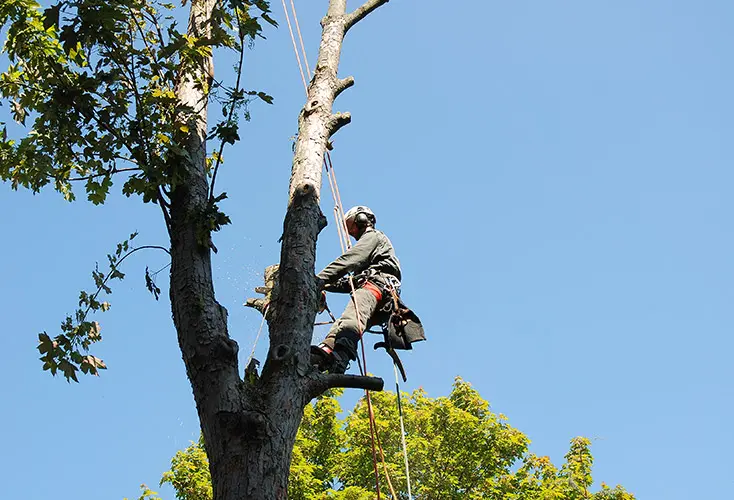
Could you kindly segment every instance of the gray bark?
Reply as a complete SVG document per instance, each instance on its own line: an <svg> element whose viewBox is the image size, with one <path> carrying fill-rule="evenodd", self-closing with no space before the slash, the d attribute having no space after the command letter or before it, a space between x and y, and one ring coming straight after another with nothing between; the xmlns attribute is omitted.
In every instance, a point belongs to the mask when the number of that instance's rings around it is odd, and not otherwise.
<svg viewBox="0 0 734 500"><path fill-rule="evenodd" d="M353 83L353 79L338 80L337 73L342 42L348 26L360 19L346 13L346 0L330 0L327 16L322 20L323 34L315 74L309 88L307 103L301 112L289 191L289 201L284 226L277 290L269 298L277 297L277 305L268 315L270 330L270 349L261 375L244 381L238 374L238 346L227 334L227 311L216 301L212 279L210 239L199 222L208 204L208 180L205 172L207 113L205 92L196 82L208 79L214 70L210 59L194 70L180 76L177 92L179 99L196 112L185 147L190 157L177 165L183 180L171 191L170 228L172 261L170 294L174 322L188 377L191 383L210 464L215 500L256 499L285 499L292 448L305 405L314 397L331 387L352 387L382 390L382 380L366 377L326 375L316 372L309 362L309 346L318 305L314 269L317 236L327 222L319 207L322 162L330 135L350 120L347 114L332 114L334 98ZM198 37L208 36L207 24L216 0L192 0L188 31ZM369 11L386 2L372 0L366 4ZM361 17L367 14L358 8Z"/></svg>

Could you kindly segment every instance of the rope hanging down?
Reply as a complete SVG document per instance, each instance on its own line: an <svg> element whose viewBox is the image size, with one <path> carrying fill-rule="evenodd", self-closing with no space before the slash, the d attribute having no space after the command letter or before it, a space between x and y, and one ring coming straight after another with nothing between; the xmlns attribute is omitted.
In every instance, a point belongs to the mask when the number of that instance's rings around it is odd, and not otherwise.
<svg viewBox="0 0 734 500"><path fill-rule="evenodd" d="M337 233L342 253L346 252L351 246L335 172L329 151L327 150L323 161L334 203L334 217L337 229ZM284 11L299 69L306 94L308 95L308 82L312 78L295 6L294 0L290 0L290 2L301 51L306 68L305 72L292 26L286 2L282 0ZM369 416L373 465L376 487L377 499L380 500L380 490L375 441L378 445L383 469L393 498L397 499L388 471L381 443L377 431L371 398L370 391L365 390ZM394 367L401 427L401 433L408 491L408 499L412 500L408 461L399 385L397 371L397 367ZM355 288L353 280L350 276L351 298L355 308L358 324L362 324L360 312L354 296ZM358 362L360 373L364 376L367 372L365 347L363 339L361 342L362 362Z"/></svg>
<svg viewBox="0 0 734 500"><path fill-rule="evenodd" d="M412 500L411 486L409 470L409 465L405 435L404 420L402 408L400 389L399 382L397 365L394 363L393 365L396 383L397 404L398 404L401 434L401 439L403 451L406 476L408 499Z"/></svg>

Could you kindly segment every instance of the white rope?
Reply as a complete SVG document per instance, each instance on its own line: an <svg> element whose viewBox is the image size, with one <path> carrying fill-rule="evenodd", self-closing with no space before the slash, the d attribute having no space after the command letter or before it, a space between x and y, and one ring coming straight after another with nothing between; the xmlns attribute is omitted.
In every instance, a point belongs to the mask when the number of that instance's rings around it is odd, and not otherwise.
<svg viewBox="0 0 734 500"><path fill-rule="evenodd" d="M397 365L393 362L396 384L396 389L399 413L401 433L401 438L405 465L408 499L412 500L411 484L409 472L409 466L407 450L405 429L402 408L400 391Z"/></svg>
<svg viewBox="0 0 734 500"><path fill-rule="evenodd" d="M263 317L255 340L250 354L246 361L245 366L249 366L250 362L254 356L257 345L263 329L264 323L265 325L266 315L269 307L269 303L265 308L263 312Z"/></svg>

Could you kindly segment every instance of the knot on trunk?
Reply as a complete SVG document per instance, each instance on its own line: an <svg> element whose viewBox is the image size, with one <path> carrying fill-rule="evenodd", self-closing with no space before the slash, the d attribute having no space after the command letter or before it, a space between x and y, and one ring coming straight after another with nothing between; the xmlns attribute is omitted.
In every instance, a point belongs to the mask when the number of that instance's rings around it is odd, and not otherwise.
<svg viewBox="0 0 734 500"><path fill-rule="evenodd" d="M312 182L304 182L296 188L294 194L294 198L299 199L298 201L302 201L308 198L316 195L316 189Z"/></svg>
<svg viewBox="0 0 734 500"><path fill-rule="evenodd" d="M212 344L212 359L225 361L229 362L237 357L239 349L237 342L230 338L217 336Z"/></svg>

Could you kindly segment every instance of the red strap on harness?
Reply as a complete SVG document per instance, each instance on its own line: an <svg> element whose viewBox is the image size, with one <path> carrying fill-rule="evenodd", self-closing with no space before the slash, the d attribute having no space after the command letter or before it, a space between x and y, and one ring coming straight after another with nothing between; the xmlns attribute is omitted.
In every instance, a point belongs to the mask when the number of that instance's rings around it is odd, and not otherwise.
<svg viewBox="0 0 734 500"><path fill-rule="evenodd" d="M382 300L382 294L379 288L371 282L368 281L361 287L371 292L376 298L378 302Z"/></svg>

